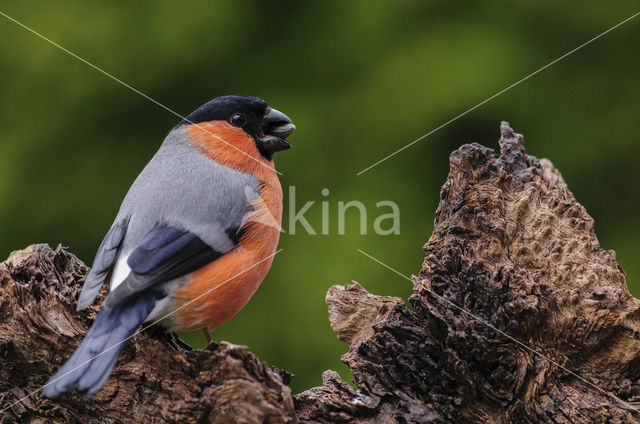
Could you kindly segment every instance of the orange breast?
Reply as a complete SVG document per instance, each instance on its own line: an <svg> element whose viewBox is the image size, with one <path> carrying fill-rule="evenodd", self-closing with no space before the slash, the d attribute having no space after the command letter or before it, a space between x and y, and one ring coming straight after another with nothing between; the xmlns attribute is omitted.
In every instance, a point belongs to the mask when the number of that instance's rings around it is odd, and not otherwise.
<svg viewBox="0 0 640 424"><path fill-rule="evenodd" d="M241 247L237 248L210 264L195 272L193 277L189 284L174 293L175 305L179 307L205 293L206 294L178 311L179 327L185 330L193 330L206 327L211 330L225 323L238 313L246 304L264 279L272 263L276 245L276 241L273 249L256 249L246 250Z"/></svg>
<svg viewBox="0 0 640 424"><path fill-rule="evenodd" d="M172 294L174 306L178 308L187 303L192 302L178 311L179 327L186 330L195 330L206 326L211 330L228 321L243 308L262 282L271 266L279 238L282 213L282 190L275 171L269 172L267 168L259 170L261 190L261 195L253 204L254 210L244 228L245 230L238 247L209 264L194 272L189 283ZM219 155L217 161L222 162Z"/></svg>
<svg viewBox="0 0 640 424"><path fill-rule="evenodd" d="M224 121L209 121L185 126L186 132L196 145L206 156L219 163L234 169L254 175L259 180L269 184L274 180L279 184L273 163L261 155L257 148L253 139L240 128L235 127Z"/></svg>

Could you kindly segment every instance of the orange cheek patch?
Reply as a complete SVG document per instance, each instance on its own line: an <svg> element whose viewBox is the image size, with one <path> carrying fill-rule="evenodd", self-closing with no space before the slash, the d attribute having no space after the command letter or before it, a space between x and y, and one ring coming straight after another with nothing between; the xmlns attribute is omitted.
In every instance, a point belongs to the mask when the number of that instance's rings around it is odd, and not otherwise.
<svg viewBox="0 0 640 424"><path fill-rule="evenodd" d="M189 125L185 127L187 134L199 149L209 158L221 164L237 170L255 175L260 179L274 172L272 162L263 157L258 150L252 137L245 133L243 129L233 126L225 121L210 121L201 123Z"/></svg>

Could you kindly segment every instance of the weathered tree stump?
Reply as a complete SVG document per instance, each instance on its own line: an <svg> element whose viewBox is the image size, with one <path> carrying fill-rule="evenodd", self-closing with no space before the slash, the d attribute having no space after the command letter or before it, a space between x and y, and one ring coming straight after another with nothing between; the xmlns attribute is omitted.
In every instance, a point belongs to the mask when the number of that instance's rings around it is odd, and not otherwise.
<svg viewBox="0 0 640 424"><path fill-rule="evenodd" d="M351 347L343 359L352 371L359 391L353 389L332 372L324 373L324 385L296 396L298 418L312 422L328 422L581 423L635 422L640 419L640 335L639 330L640 302L629 294L622 269L617 265L614 252L600 249L591 218L570 192L551 162L526 155L521 137L505 123L501 124L500 155L478 144L464 145L450 156L450 174L442 189L433 235L424 247L426 257L420 274L413 278L414 294L409 298L413 311L397 299L392 307L389 298L378 298L379 314L360 313L359 303L373 304L373 298L356 284L331 289L327 297L332 327ZM480 319L548 358L542 357L483 323Z"/></svg>
<svg viewBox="0 0 640 424"><path fill-rule="evenodd" d="M290 390L285 383L289 376L261 362L244 347L223 343L195 352L173 335L148 330L132 338L120 356L117 367L104 387L93 399L88 400L74 393L50 401L38 392L0 414L0 423L17 422L96 423L110 422L127 423L201 422L222 423L287 423L296 421ZM14 253L0 267L0 393L3 409L40 388L73 351L87 331L98 309L94 305L81 312L75 312L75 300L88 270L77 258L60 247L54 251L46 245L36 245Z"/></svg>
<svg viewBox="0 0 640 424"><path fill-rule="evenodd" d="M623 270L616 264L614 252L600 249L590 216L578 204L551 162L526 155L521 138L503 122L500 155L477 144L465 145L451 155L451 172L442 190L433 235L424 247L426 257L419 275L413 277L414 291L409 309L401 299L371 295L356 283L330 288L326 299L332 328L351 348L342 358L352 371L357 389L344 382L336 372L325 371L322 385L292 397L287 385L290 375L262 363L245 348L224 343L194 352L172 335L150 329L134 337L122 353L112 377L94 399L87 400L73 393L51 401L38 393L16 402L40 388L80 342L98 308L75 312L75 300L87 269L72 253L39 244L13 254L0 267L0 410L0 422L72 422L359 423L449 422L458 423L623 423L640 421L640 302L628 293ZM382 278L400 278L388 272L381 268Z"/></svg>

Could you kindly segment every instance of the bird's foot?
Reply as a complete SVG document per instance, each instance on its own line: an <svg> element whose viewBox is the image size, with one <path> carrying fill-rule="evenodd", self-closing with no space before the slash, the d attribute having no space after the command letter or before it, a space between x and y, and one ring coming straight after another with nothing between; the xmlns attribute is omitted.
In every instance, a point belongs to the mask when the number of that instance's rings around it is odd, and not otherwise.
<svg viewBox="0 0 640 424"><path fill-rule="evenodd" d="M205 336L207 343L207 345L210 345L213 341L210 332L207 327L204 327L202 330Z"/></svg>

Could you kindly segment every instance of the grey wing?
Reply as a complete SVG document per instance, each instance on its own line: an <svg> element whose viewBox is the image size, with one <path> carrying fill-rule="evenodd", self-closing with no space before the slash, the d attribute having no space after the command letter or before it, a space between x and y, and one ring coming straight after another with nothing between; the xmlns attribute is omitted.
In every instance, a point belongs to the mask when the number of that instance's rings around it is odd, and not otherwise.
<svg viewBox="0 0 640 424"><path fill-rule="evenodd" d="M106 297L104 307L111 308L160 283L168 281L189 273L217 259L227 252L220 252L210 246L195 234L187 230L168 225L159 225L150 232L127 258L127 263L131 270L127 277ZM235 246L238 242L238 238L233 237Z"/></svg>
<svg viewBox="0 0 640 424"><path fill-rule="evenodd" d="M128 227L129 218L125 218L118 223L115 223L108 232L102 242L99 248L90 271L86 278L81 292L78 299L77 310L83 309L91 303L99 293L100 289L113 267L117 258Z"/></svg>

